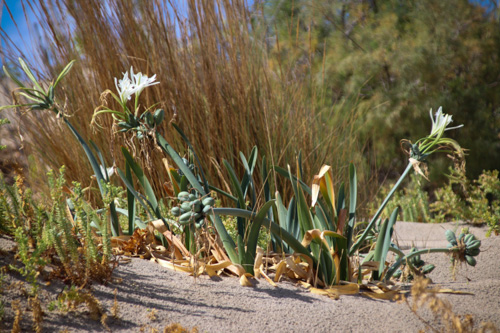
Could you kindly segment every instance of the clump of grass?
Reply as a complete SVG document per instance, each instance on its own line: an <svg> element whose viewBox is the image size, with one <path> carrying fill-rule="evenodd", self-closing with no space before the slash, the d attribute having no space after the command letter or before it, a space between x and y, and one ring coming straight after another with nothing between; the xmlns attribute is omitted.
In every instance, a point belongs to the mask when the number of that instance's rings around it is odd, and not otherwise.
<svg viewBox="0 0 500 333"><path fill-rule="evenodd" d="M120 162L124 159L117 153L126 140L123 136L114 136L113 118L107 116L99 120L103 132L96 137L90 125L94 108L104 103L115 109L114 101L106 98L101 100L100 92L116 87L113 79L130 66L147 74L154 73L161 77L160 83L141 96L140 105L152 105L155 101L166 111L166 119L175 119L185 130L193 145L204 151L200 158L204 169L211 175L215 175L222 156L243 173L243 167L235 163L240 151L248 153L255 144L268 160L278 165L293 160L298 150L305 152L303 163L304 178L312 175L312 170L326 160L335 162L334 170L341 170L346 161L361 161L360 145L356 139L356 130L352 125L358 116L354 111L328 101L322 104L310 102L311 97L319 94L311 63L280 62L280 55L267 50L267 45L278 37L269 35L257 8L251 15L244 1L223 1L211 2L196 0L171 2L166 0L156 2L111 0L104 5L101 1L68 2L60 0L50 0L32 4L40 14L40 31L50 41L39 54L42 62L39 75L43 79L59 72L71 59L78 59L70 76L60 83L67 98L65 113L72 115L71 121L84 138L92 138L105 154L105 159ZM53 169L65 164L67 177L80 182L86 187L93 172L83 154L74 154L77 144L49 113L24 114L21 124L26 150L39 158ZM141 163L157 194L164 194L163 183L168 177L163 167L161 154L150 154L148 147L135 146L134 150L140 155ZM167 140L184 153L184 147L168 128L165 121L160 130ZM0 52L9 60L17 58L14 45L8 43ZM214 176L210 183L224 189L224 180Z"/></svg>

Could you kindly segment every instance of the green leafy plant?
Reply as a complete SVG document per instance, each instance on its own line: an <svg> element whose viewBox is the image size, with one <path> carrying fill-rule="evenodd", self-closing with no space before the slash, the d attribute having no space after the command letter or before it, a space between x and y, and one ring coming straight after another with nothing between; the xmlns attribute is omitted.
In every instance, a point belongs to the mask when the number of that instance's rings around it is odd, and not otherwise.
<svg viewBox="0 0 500 333"><path fill-rule="evenodd" d="M448 230L444 233L449 243L446 248L437 248L418 250L413 249L406 255L401 251L394 247L389 248L398 255L398 260L389 267L385 275L385 279L389 279L398 271L400 266L404 263L409 266L412 272L414 273L418 272L417 268L421 265L420 255L431 253L446 253L451 254L451 262L454 263L465 262L471 266L475 266L477 262L475 257L479 255L480 251L481 241L477 239L472 233L461 232L457 237L453 231ZM429 266L426 270L430 269Z"/></svg>
<svg viewBox="0 0 500 333"><path fill-rule="evenodd" d="M44 201L43 205L32 197L31 191L25 190L19 176L14 186L8 186L0 178L0 188L2 195L0 202L0 210L2 219L2 224L7 233L13 234L18 245L19 257L23 265L19 270L28 280L32 285L32 289L36 291L37 277L44 266L49 263L58 268L54 274L76 285L82 285L91 280L105 281L109 278L112 271L110 240L105 230L110 226L84 201L80 184L75 184L75 191L72 199L74 216L69 213L67 196L65 192L64 166L57 175L52 171L48 171L48 182L50 190L50 199ZM96 223L106 226L95 230L91 225ZM103 231L99 239L96 235L96 230ZM98 243L102 243L102 250L98 250Z"/></svg>
<svg viewBox="0 0 500 333"><path fill-rule="evenodd" d="M95 115L110 112L124 132L133 132L138 140L150 139L170 156L179 169L175 172L170 171L170 178L180 204L172 210L173 215L179 217L179 224L189 226L186 235L191 235L186 239L192 239L194 227L201 228L206 216L210 216L231 261L252 275L258 236L262 226L268 227L275 238L272 243L275 248L283 240L293 250L306 256L311 260L319 282L325 286L338 284L341 279L346 280L350 279L349 257L355 254L371 232L390 199L412 168L423 174L424 162L427 157L438 150L463 154L457 142L443 136L444 132L461 126L448 128L453 119L439 108L434 117L431 110L432 128L430 134L414 143L408 142L410 159L407 168L387 196L362 234L352 243L356 212L357 179L354 165L350 165L350 199L348 216L346 208L344 184L340 187L337 201L333 189L333 178L328 166L324 166L315 180L312 190L300 179L301 173L300 155L298 163L298 177L291 174L290 166L287 171L276 166L274 170L291 180L295 202L289 204L290 212L282 203L279 194L272 198L269 187L264 186L264 199L257 213L257 198L253 178L253 174L257 160L257 150L253 149L248 159L240 153L241 159L245 172L241 181L228 161L223 162L231 181L233 194L210 187L200 167L198 175L194 173L196 166L185 162L156 129L158 113L152 114L147 108L140 116L136 101L142 91L138 82L146 82L145 86L151 85L155 79L140 74L129 79L127 73L117 87L120 96L113 95L120 103L123 110L117 111L106 108ZM369 253L379 264L372 277L379 279L385 269L385 259L390 248L392 232L398 213L397 207L389 219L382 223L374 251ZM126 167L130 166L147 194L143 198L134 189L128 176L118 169L119 174L132 195L146 207L144 199L158 219L163 217L157 212L157 201L147 180L128 152L123 150L127 163ZM236 208L212 208L213 200L208 196L211 188L226 196L236 204ZM231 238L219 216L224 214L237 217L237 232L236 241ZM174 127L184 140L198 165L199 160L190 142L175 123ZM135 112L128 110L126 102L135 93ZM311 209L307 203L304 190L313 197ZM320 191L323 199L316 204ZM276 213L269 210L275 205ZM262 170L268 169L264 161ZM196 249L190 245L192 254Z"/></svg>
<svg viewBox="0 0 500 333"><path fill-rule="evenodd" d="M16 176L14 185L10 186L5 182L2 174L0 174L0 230L8 234L14 234L14 231L21 227L30 247L37 247L37 242L41 237L43 226L48 218L46 211L45 206L35 201L31 189L27 189L24 184L24 179L20 176Z"/></svg>
<svg viewBox="0 0 500 333"><path fill-rule="evenodd" d="M456 220L463 220L471 223L478 224L486 223L489 227L487 236L494 232L497 236L500 232L500 182L498 170L488 171L484 171L477 180L470 181L466 177L464 170L460 168L450 169L449 183L435 192L436 200L430 207L436 221L441 222L451 219Z"/></svg>
<svg viewBox="0 0 500 333"><path fill-rule="evenodd" d="M56 88L59 83L69 72L74 64L74 60L69 63L60 73L57 78L50 83L47 89L43 88L23 59L19 58L19 62L24 72L34 86L33 88L29 88L24 84L15 76L9 72L4 65L3 69L6 75L10 78L18 85L18 89L14 91L17 99L24 98L31 102L25 103L17 101L17 104L4 106L0 106L0 111L4 109L21 107L31 111L44 110L48 110L54 112L57 118L62 118L83 149L93 169L102 197L107 195L104 184L109 183L109 177L104 159L99 149L92 141L90 142L98 157L101 164L99 164L98 160L87 143L69 121L61 106L55 101L55 94ZM109 205L111 223L113 235L120 235L120 230L116 208L113 200Z"/></svg>

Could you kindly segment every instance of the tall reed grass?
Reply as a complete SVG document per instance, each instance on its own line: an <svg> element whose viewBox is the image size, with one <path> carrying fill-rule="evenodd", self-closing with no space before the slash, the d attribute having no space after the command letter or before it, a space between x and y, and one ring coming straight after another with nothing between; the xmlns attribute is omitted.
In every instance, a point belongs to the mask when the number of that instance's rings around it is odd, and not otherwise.
<svg viewBox="0 0 500 333"><path fill-rule="evenodd" d="M83 136L96 142L104 153L108 163L122 164L119 146L125 145L124 136L114 134L111 117L100 117L99 121L103 128L98 132L90 126L94 109L105 102L113 109L115 101L99 94L107 89L115 90L114 77L119 77L131 67L148 75L156 74L160 84L146 90L141 97L141 105L150 105L159 101L166 114L166 118L178 123L193 144L214 185L228 190L220 164L223 157L238 168L238 154L241 150L246 156L254 145L274 164L294 167L297 154L302 151L303 179L308 180L326 162L345 178L349 160L357 164L361 184L363 180L363 145L357 141L356 126L361 119L353 107L331 101L315 102L321 94L321 69L313 69L309 60L285 61L279 47L279 36L271 35L262 18L262 5L256 0L252 11L244 0L133 1L129 0L33 0L26 3L39 17L39 34L44 42L35 48L40 60L39 77L52 77L73 59L78 59L70 74L60 83L65 95L57 97L64 103L72 123ZM88 186L93 172L72 135L49 113L32 113L23 116L20 124L27 151L47 166L55 169L64 164L68 178ZM150 154L152 148L135 145L135 151L156 191L164 195L163 184L168 178L161 160L162 154ZM161 130L165 138L182 152L183 144L166 121ZM4 59L16 59L20 52L7 40L6 47L0 51ZM295 45L302 50L308 45Z"/></svg>

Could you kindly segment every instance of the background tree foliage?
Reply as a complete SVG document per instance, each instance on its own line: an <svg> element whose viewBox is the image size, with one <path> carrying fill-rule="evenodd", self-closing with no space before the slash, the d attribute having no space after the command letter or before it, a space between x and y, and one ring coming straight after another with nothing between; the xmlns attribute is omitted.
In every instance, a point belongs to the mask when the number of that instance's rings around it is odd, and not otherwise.
<svg viewBox="0 0 500 333"><path fill-rule="evenodd" d="M272 47L284 62L294 63L297 71L306 63L311 62L310 79L323 87L321 97L331 103L349 103L360 111L363 137L376 157L376 165L387 171L403 163L399 140L403 138L416 139L428 133L430 128L428 109L442 106L445 112L453 114L455 124L465 124L464 128L449 134L468 149L467 166L469 176L477 177L483 169L500 169L499 112L500 94L498 61L500 48L498 21L480 5L465 1L439 1L427 0L405 1L391 0L387 1L281 0L267 0L262 6L271 34L276 33L279 37ZM310 95L311 100L318 100L318 96ZM437 171L444 168L433 167Z"/></svg>

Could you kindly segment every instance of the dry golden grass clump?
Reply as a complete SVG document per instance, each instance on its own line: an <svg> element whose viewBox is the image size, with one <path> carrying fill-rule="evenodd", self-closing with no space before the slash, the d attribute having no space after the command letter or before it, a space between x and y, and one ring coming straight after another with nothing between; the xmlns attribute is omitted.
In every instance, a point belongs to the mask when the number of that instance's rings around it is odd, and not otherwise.
<svg viewBox="0 0 500 333"><path fill-rule="evenodd" d="M323 104L310 102L322 86L314 79L310 62L280 63L280 52L272 51L278 44L278 36L270 35L258 7L250 13L246 0L225 0L153 1L91 0L87 1L41 0L31 4L39 16L40 32L49 43L35 50L41 60L38 74L43 78L51 78L73 59L78 60L71 73L61 82L62 94L57 98L65 104L65 111L83 138L94 140L104 153L108 163L123 165L119 147L125 144L125 136L117 135L111 116L100 117L101 132L96 133L91 126L93 111L103 103L116 110L115 100L100 94L107 89L115 90L114 78L120 76L131 67L148 75L156 74L160 84L147 90L141 97L141 106L156 105L166 111L166 118L177 122L192 142L214 186L225 189L225 183L217 174L223 157L242 172L237 162L239 151L247 154L255 144L270 162L283 166L294 161L299 150L303 152L304 179L326 160L341 174L348 161L362 161L353 125L357 114L327 100ZM21 115L21 132L25 140L25 150L43 164L55 169L64 164L67 168L67 178L81 182L84 187L88 186L92 170L83 152L66 128L50 113L33 113ZM168 178L162 163L163 153L152 154L150 146L140 146L136 141L135 152L141 156L142 166L156 191L163 194L163 184ZM161 129L163 136L183 153L184 146L165 121ZM0 53L14 64L18 56L15 46L9 43Z"/></svg>
<svg viewBox="0 0 500 333"><path fill-rule="evenodd" d="M430 331L437 332L457 332L461 333L470 332L488 332L495 333L499 331L492 322L482 323L478 329L471 315L457 315L453 310L452 304L447 300L437 296L441 292L439 288L429 288L430 280L423 278L417 278L411 288L411 304L408 299L403 297L403 301L406 302L412 311L426 326ZM430 309L434 317L434 321L427 321L417 312L425 307Z"/></svg>

